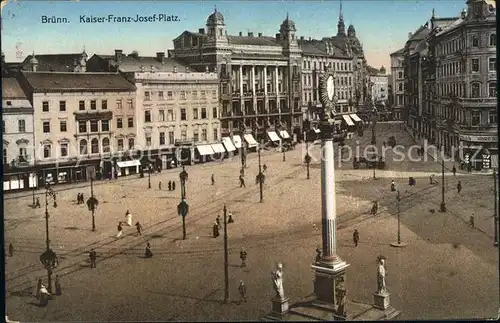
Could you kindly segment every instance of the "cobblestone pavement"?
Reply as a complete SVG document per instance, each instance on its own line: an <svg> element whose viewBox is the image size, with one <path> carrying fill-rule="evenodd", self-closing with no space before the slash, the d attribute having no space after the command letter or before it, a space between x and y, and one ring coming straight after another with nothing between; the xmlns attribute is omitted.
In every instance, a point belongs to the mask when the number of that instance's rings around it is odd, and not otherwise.
<svg viewBox="0 0 500 323"><path fill-rule="evenodd" d="M5 244L14 243L15 255L6 259L7 313L11 319L23 321L162 320L252 320L264 315L270 308L270 299L273 295L269 272L277 260L283 261L285 268L285 291L294 301L312 292L312 274L309 266L314 256L314 249L320 242L320 168L318 159L311 167L311 179L307 180L302 158L304 151L298 145L296 151L288 152L284 163L281 154L265 152L261 158L268 167L263 204L259 203L258 187L253 180L257 173L257 155L251 154L248 161L247 188L238 188L239 159L190 167L187 190L190 213L186 219L188 239L183 241L181 222L175 211L179 198L178 170L152 176L152 189L147 189L147 179L122 179L95 186L95 193L101 202L96 214L97 232L91 232L90 212L83 206L73 205L77 192L84 191L88 197L90 188L69 188L58 193L58 209L49 208L51 247L63 258L55 273L60 275L64 294L51 302L47 308L37 308L31 295L38 278L47 276L37 258L45 246L44 209L30 209L31 196L5 200ZM394 306L403 311L403 319L431 319L493 317L498 311L498 250L492 247L493 225L493 179L488 175L445 174L447 213L430 213L429 209L438 209L441 197L439 185L429 185L428 176L433 173L440 174L441 167L436 161L392 163L389 151L387 170L376 170L376 180L372 179L372 170L353 170L350 160L336 169L340 255L350 263L348 285L350 299L370 302L375 288L375 256L382 253L388 257L389 285ZM222 237L211 238L211 226L217 214L221 214L223 203L234 213L235 223L229 225L231 297L237 301L237 280L242 279L247 283L249 302L242 305L220 305L224 293ZM403 198L400 204L402 239L410 245L403 249L393 249L388 245L395 240L397 226L395 197L389 188L391 179L395 180ZM123 220L126 209L131 210L134 224L138 219L145 228L143 237L135 237L135 228L125 227L124 238L115 239L117 222ZM397 140L409 146L412 140L396 125L378 125L380 142L394 132ZM97 269L88 269L87 253L93 246L99 255ZM244 245L249 254L249 268L239 268L238 251ZM380 213L375 219L366 212L375 198L380 204ZM354 226L360 231L361 241L359 248L353 248L351 241ZM154 256L151 260L142 257L147 240L152 244ZM471 229L465 222L474 210L477 228ZM177 180L177 190L171 193L165 189L168 180ZM456 179L462 180L464 189L460 197L456 192ZM408 175L417 178L417 187L408 187ZM368 144L370 135L360 138L360 146ZM215 173L216 185L210 186L210 176ZM319 147L312 147L313 155L319 156ZM158 180L163 182L164 191L158 190Z"/></svg>

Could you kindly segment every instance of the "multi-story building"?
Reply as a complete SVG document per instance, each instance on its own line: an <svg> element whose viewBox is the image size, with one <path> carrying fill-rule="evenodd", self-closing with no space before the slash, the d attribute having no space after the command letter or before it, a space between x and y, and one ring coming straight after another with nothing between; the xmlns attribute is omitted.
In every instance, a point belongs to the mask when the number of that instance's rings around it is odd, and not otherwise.
<svg viewBox="0 0 500 323"><path fill-rule="evenodd" d="M405 82L404 71L404 48L397 51L390 54L391 64L391 81L390 83L392 91L392 95L391 102L390 106L395 120L401 120L403 116L402 114L404 105Z"/></svg>
<svg viewBox="0 0 500 323"><path fill-rule="evenodd" d="M98 73L22 72L19 77L19 81L34 109L35 160L39 177L43 181L58 183L88 179L89 172L96 171L96 177L108 176L117 170L116 157L128 150L131 154L135 151L137 131L135 121L135 86L117 73ZM126 145L120 140L120 136L128 139ZM37 64L36 58L32 58L31 64ZM126 123L120 118L126 118ZM95 167L89 169L89 165Z"/></svg>
<svg viewBox="0 0 500 323"><path fill-rule="evenodd" d="M84 50L80 53L58 54L35 54L29 55L15 68L21 71L44 72L86 72L86 64L88 56ZM37 64L32 64L32 58L36 58Z"/></svg>
<svg viewBox="0 0 500 323"><path fill-rule="evenodd" d="M374 104L381 101L386 102L388 101L388 75L386 74L386 70L383 65L381 68L374 73L370 75L371 95L372 101Z"/></svg>
<svg viewBox="0 0 500 323"><path fill-rule="evenodd" d="M3 132L3 169L4 175L3 186L3 190L13 190L29 188L37 185L36 180L36 176L33 176L34 154L35 153L33 124L33 108L26 96L23 90L15 78L2 78L2 110Z"/></svg>
<svg viewBox="0 0 500 323"><path fill-rule="evenodd" d="M214 145L220 141L219 100L218 92L219 88L218 74L206 70L202 72L191 71L188 66L177 60L166 57L164 52L158 52L156 57L149 57L139 56L137 52L125 56L121 50L115 50L115 55L93 55L87 64L90 71L118 71L137 87L136 95L137 105L136 122L138 126L137 143L143 152L144 158L155 164L156 168L166 168L170 166L169 159L178 159L175 147L182 143L191 146L206 146L213 143ZM206 149L201 152L205 153Z"/></svg>
<svg viewBox="0 0 500 323"><path fill-rule="evenodd" d="M174 40L174 49L169 52L169 56L183 61L197 71L215 71L220 79L220 104L221 136L229 136L248 132L252 132L258 141L267 139L266 131L287 130L300 136L302 114L301 103L300 76L302 64L301 52L296 35L296 24L287 17L281 24L279 33L272 37L265 36L251 32L244 36L241 32L237 35L228 35L223 15L216 10L207 19L205 28L200 28L197 33L185 31ZM249 146L256 141L249 139Z"/></svg>
<svg viewBox="0 0 500 323"><path fill-rule="evenodd" d="M319 79L321 75L325 70L330 69L334 71L336 77L335 96L337 101L336 110L336 114L343 115L344 119L350 120L349 114L354 114L357 110L358 106L363 103L366 97L366 84L365 80L366 72L366 61L364 58L364 52L353 25L350 25L346 33L343 15L341 6L337 28L337 34L332 37L324 37L320 40L308 39L300 38L299 43L302 53L302 100L304 108L307 112L306 117L311 120L315 119L316 111L316 107L320 105L319 98Z"/></svg>

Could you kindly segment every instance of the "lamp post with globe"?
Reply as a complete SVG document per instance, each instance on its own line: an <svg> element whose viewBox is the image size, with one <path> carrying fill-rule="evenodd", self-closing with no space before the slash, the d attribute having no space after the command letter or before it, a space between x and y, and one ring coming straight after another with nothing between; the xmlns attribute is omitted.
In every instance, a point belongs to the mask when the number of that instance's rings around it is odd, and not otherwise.
<svg viewBox="0 0 500 323"><path fill-rule="evenodd" d="M52 275L53 269L57 268L58 262L58 258L54 251L50 248L49 227L49 214L48 209L49 199L53 198L53 207L56 208L57 206L56 196L56 192L47 185L45 193L45 218L46 240L46 250L40 256L40 262L43 264L47 271L48 283L48 290L50 294L52 291Z"/></svg>

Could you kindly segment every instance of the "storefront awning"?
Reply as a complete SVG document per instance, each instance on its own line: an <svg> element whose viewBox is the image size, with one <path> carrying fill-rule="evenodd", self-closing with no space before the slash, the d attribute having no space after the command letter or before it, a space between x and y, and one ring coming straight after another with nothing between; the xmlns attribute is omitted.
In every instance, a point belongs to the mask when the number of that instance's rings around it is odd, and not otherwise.
<svg viewBox="0 0 500 323"><path fill-rule="evenodd" d="M130 160L128 161L119 161L117 162L117 166L120 168L131 167L136 166L140 166L141 164L142 163L138 160Z"/></svg>
<svg viewBox="0 0 500 323"><path fill-rule="evenodd" d="M349 114L350 118L356 122L362 122L362 120L355 114L350 114L350 116Z"/></svg>
<svg viewBox="0 0 500 323"><path fill-rule="evenodd" d="M196 148L201 156L210 155L214 154L214 152L211 146L209 145L198 145L200 146L196 146Z"/></svg>
<svg viewBox="0 0 500 323"><path fill-rule="evenodd" d="M244 137L247 143L249 148L257 147L258 145L257 141L256 141L252 135L253 134L245 134Z"/></svg>
<svg viewBox="0 0 500 323"><path fill-rule="evenodd" d="M236 150L236 148L233 143L229 137L222 137L223 144L228 152L231 152Z"/></svg>
<svg viewBox="0 0 500 323"><path fill-rule="evenodd" d="M211 147L215 153L225 153L226 151L223 145L224 144L218 143L216 144L212 144Z"/></svg>
<svg viewBox="0 0 500 323"><path fill-rule="evenodd" d="M290 137L290 136L286 130L281 130L280 132L280 136L284 139L289 139Z"/></svg>
<svg viewBox="0 0 500 323"><path fill-rule="evenodd" d="M234 135L233 138L234 146L238 149L242 147L242 141L240 136L238 135Z"/></svg>
<svg viewBox="0 0 500 323"><path fill-rule="evenodd" d="M313 129L315 133L320 133L321 132L320 129L316 128Z"/></svg>
<svg viewBox="0 0 500 323"><path fill-rule="evenodd" d="M277 136L276 132L272 131L269 131L267 132L269 137L273 142L276 141L280 141L280 139L278 135Z"/></svg>
<svg viewBox="0 0 500 323"><path fill-rule="evenodd" d="M354 123L349 116L350 115L342 115L342 116L344 120L347 124L348 126L352 126L356 125Z"/></svg>

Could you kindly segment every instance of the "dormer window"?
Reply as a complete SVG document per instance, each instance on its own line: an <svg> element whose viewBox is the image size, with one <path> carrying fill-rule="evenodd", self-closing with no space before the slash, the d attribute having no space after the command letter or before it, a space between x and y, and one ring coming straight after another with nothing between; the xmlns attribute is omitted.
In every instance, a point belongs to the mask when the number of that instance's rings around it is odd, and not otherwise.
<svg viewBox="0 0 500 323"><path fill-rule="evenodd" d="M482 3L476 3L474 6L474 13L475 17L480 17L482 13L481 10L482 12Z"/></svg>
<svg viewBox="0 0 500 323"><path fill-rule="evenodd" d="M490 13L494 13L495 11L495 7L491 4L489 4L488 9L488 10Z"/></svg>

